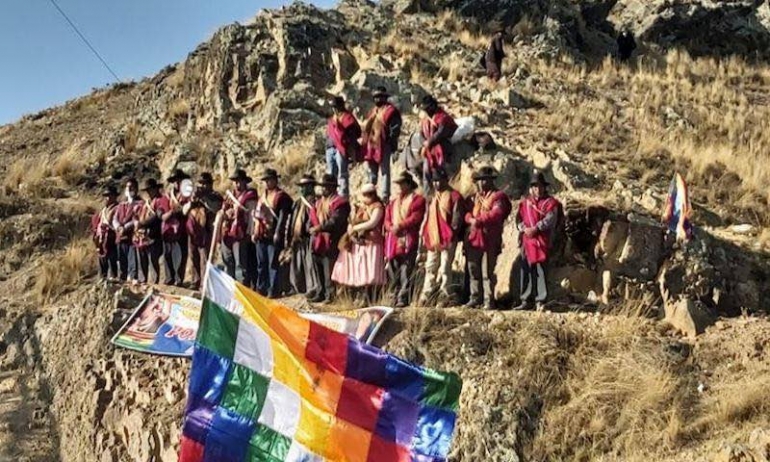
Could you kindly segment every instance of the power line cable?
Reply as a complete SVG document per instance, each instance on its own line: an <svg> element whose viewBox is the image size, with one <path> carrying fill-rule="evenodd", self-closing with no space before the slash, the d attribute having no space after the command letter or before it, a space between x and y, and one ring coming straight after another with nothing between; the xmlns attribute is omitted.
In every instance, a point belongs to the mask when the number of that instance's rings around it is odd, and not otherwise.
<svg viewBox="0 0 770 462"><path fill-rule="evenodd" d="M75 32L102 64L111 75L119 82L121 81L120 77L116 74L106 61L78 28L64 11L57 3L55 0L49 0L50 2L67 22Z"/></svg>

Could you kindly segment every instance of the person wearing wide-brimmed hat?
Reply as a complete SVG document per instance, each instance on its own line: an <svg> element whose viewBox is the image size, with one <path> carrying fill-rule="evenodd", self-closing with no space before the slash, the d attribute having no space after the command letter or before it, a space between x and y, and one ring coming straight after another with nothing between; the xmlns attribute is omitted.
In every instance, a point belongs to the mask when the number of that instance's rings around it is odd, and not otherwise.
<svg viewBox="0 0 770 462"><path fill-rule="evenodd" d="M363 186L360 191L361 204L356 209L355 214L351 215L346 234L340 244L340 252L332 273L332 280L337 283L346 287L361 289L365 289L365 296L372 301L378 289L386 284L386 276L384 260L384 241L382 231L385 210L385 206L379 198L374 184L368 183Z"/></svg>
<svg viewBox="0 0 770 462"><path fill-rule="evenodd" d="M387 204L390 196L390 185L391 157L393 153L397 151L402 124L402 117L400 112L394 105L389 102L389 95L385 87L378 87L373 94L375 107L369 112L362 127L363 157L367 163L369 174L369 182L379 186L380 196Z"/></svg>
<svg viewBox="0 0 770 462"><path fill-rule="evenodd" d="M118 267L116 241L116 235L112 223L114 213L118 204L117 199L119 194L117 190L114 186L110 185L103 189L102 196L105 201L103 207L92 216L90 229L91 228L92 239L96 247L98 253L98 257L100 277L105 280L111 277L118 278Z"/></svg>
<svg viewBox="0 0 770 462"><path fill-rule="evenodd" d="M259 199L253 214L253 225L252 239L256 247L257 276L256 283L256 290L261 294L270 298L275 298L281 295L285 290L285 285L279 283L279 272L282 268L279 259L284 243L285 224L291 212L293 202L290 196L279 187L279 175L275 169L268 168L260 179L265 185L265 192Z"/></svg>
<svg viewBox="0 0 770 462"><path fill-rule="evenodd" d="M258 199L258 192L249 186L253 179L242 169L238 169L228 177L232 181L233 187L226 194L222 210L223 217L222 224L222 236L221 255L227 274L246 286L252 287L256 281L256 262L255 247L251 239L250 232L252 228L252 212L256 207Z"/></svg>
<svg viewBox="0 0 770 462"><path fill-rule="evenodd" d="M542 310L547 297L547 279L546 268L552 243L553 233L562 212L562 207L558 200L548 194L548 189L549 184L542 173L536 173L530 184L529 195L520 202L516 219L517 227L519 231L521 252L519 257L521 270L520 289L521 304L515 309L524 309L529 307L534 299L538 311Z"/></svg>
<svg viewBox="0 0 770 462"><path fill-rule="evenodd" d="M294 202L290 216L286 223L284 249L282 259L290 262L289 280L293 291L298 294L314 293L318 291L319 281L313 258L310 230L311 225L310 218L310 210L314 208L316 200L315 190L316 180L312 175L304 174L297 183L299 194L298 199Z"/></svg>
<svg viewBox="0 0 770 462"><path fill-rule="evenodd" d="M418 185L408 172L403 172L395 181L399 189L397 196L387 206L384 225L386 234L385 247L385 253L391 282L395 290L395 298L394 302L396 307L405 307L410 303L420 236L420 228L425 214L426 204L424 197L417 192Z"/></svg>
<svg viewBox="0 0 770 462"><path fill-rule="evenodd" d="M190 179L189 175L177 168L167 179L167 183L171 185L171 190L160 197L153 200L153 207L161 219L161 234L163 242L164 271L165 275L164 284L169 285L183 286L186 270L188 255L188 239L186 225L187 218L184 212L184 204L192 199L182 195L181 190L182 181Z"/></svg>
<svg viewBox="0 0 770 462"><path fill-rule="evenodd" d="M455 256L457 244L462 238L462 232L464 225L464 199L460 193L452 188L449 183L449 176L445 170L437 170L432 173L433 187L435 191L427 210L427 217L423 226L422 240L427 252L427 256L425 264L425 278L419 305L424 306L438 294L438 302L449 302L453 299L452 288L452 266Z"/></svg>
<svg viewBox="0 0 770 462"><path fill-rule="evenodd" d="M322 195L317 200L313 208L309 211L311 223L310 233L312 237L312 248L314 256L314 262L320 283L316 291L307 293L308 299L312 302L330 302L335 296L336 292L331 279L331 274L339 252L338 247L340 240L345 233L351 209L348 199L337 192L338 186L337 180L333 175L325 174L319 184L322 190Z"/></svg>
<svg viewBox="0 0 770 462"><path fill-rule="evenodd" d="M136 252L138 265L138 282L156 284L160 282L160 258L163 253L163 245L161 233L161 225L162 221L155 207L157 200L162 197L161 193L162 185L150 177L143 182L141 190L148 196L137 214L134 228L133 243ZM152 267L152 278L149 272Z"/></svg>
<svg viewBox="0 0 770 462"><path fill-rule="evenodd" d="M124 281L128 280L133 282L139 280L139 256L133 241L136 223L144 203L139 196L139 185L135 178L128 178L124 183L124 188L123 192L124 198L117 206L113 215L112 226L116 233L118 266L119 270L119 278Z"/></svg>
<svg viewBox="0 0 770 462"><path fill-rule="evenodd" d="M362 134L361 127L353 114L348 110L344 98L340 96L336 96L330 101L333 112L327 123L326 172L337 177L339 184L340 195L349 196L349 187L348 183L349 173L349 163L360 161L362 154L359 139Z"/></svg>
<svg viewBox="0 0 770 462"><path fill-rule="evenodd" d="M506 56L504 50L504 45L505 31L503 27L497 27L488 47L485 56L485 67L487 71L487 75L490 80L496 82L501 78L503 58Z"/></svg>
<svg viewBox="0 0 770 462"><path fill-rule="evenodd" d="M199 175L193 198L190 204L186 222L186 227L189 240L189 252L193 278L191 282L191 288L200 288L212 242L217 212L222 209L223 199L221 194L213 190L213 176L208 172L204 172Z"/></svg>
<svg viewBox="0 0 770 462"><path fill-rule="evenodd" d="M423 174L424 180L428 186L432 183L431 176L432 171L446 168L446 164L450 161L453 149L451 139L457 129L457 125L453 118L441 107L436 99L430 95L426 95L421 102L421 109L427 116L421 122L421 134L423 139L422 156L425 160Z"/></svg>
<svg viewBox="0 0 770 462"><path fill-rule="evenodd" d="M466 237L464 246L470 275L470 299L466 307L478 307L482 305L487 309L495 308L495 297L496 279L495 270L498 257L502 250L502 236L504 223L512 211L512 205L510 200L504 192L497 189L495 182L499 174L493 167L485 166L473 173L473 179L476 184L477 191L472 200L472 209L465 214L465 221L467 228Z"/></svg>

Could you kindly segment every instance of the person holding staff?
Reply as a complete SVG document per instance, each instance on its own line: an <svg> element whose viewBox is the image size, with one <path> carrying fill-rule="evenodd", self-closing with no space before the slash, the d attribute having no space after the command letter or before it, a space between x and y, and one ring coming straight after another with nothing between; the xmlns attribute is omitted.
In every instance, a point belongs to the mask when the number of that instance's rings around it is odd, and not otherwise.
<svg viewBox="0 0 770 462"><path fill-rule="evenodd" d="M226 193L223 209L221 254L227 274L246 286L253 287L256 281L256 251L250 236L252 212L256 207L258 196L258 192L249 186L252 180L243 169L237 169L229 178L232 182L234 188Z"/></svg>

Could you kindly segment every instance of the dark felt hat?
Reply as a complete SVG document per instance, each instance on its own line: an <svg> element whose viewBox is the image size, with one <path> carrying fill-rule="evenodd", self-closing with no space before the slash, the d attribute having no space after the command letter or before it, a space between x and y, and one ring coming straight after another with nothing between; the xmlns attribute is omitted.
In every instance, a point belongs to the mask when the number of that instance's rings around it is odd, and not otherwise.
<svg viewBox="0 0 770 462"><path fill-rule="evenodd" d="M420 105L421 109L425 110L430 108L433 107L437 107L439 104L437 100L431 95L425 95L422 99Z"/></svg>
<svg viewBox="0 0 770 462"><path fill-rule="evenodd" d="M336 109L341 111L346 109L346 103L344 97L340 96L334 96L330 101L332 107Z"/></svg>
<svg viewBox="0 0 770 462"><path fill-rule="evenodd" d="M538 172L533 175L533 176L530 182L530 186L539 185L545 186L549 186L550 184L545 178L545 177L542 172Z"/></svg>
<svg viewBox="0 0 770 462"><path fill-rule="evenodd" d="M117 189L114 185L108 185L103 189L102 194L103 197L115 197L119 195L119 193Z"/></svg>
<svg viewBox="0 0 770 462"><path fill-rule="evenodd" d="M168 177L166 181L169 183L172 183L180 181L187 179L190 179L190 176L182 170L180 169L175 169L170 177Z"/></svg>
<svg viewBox="0 0 770 462"><path fill-rule="evenodd" d="M214 180L212 174L208 172L205 172L201 173L198 179L198 184L213 184Z"/></svg>
<svg viewBox="0 0 770 462"><path fill-rule="evenodd" d="M445 180L449 180L449 176L446 170L442 168L438 168L436 169L435 169L431 172L431 176L433 181Z"/></svg>
<svg viewBox="0 0 770 462"><path fill-rule="evenodd" d="M322 177L321 181L317 183L318 185L323 186L331 186L336 187L338 186L338 182L336 176L329 174L324 174Z"/></svg>
<svg viewBox="0 0 770 462"><path fill-rule="evenodd" d="M476 181L484 179L495 179L500 175L495 168L490 166L484 166L478 170L473 173L472 177L473 181Z"/></svg>
<svg viewBox="0 0 770 462"><path fill-rule="evenodd" d="M267 169L266 169L262 176L261 175L260 181L265 181L269 179L276 179L280 178L278 173L275 169L269 168Z"/></svg>
<svg viewBox="0 0 770 462"><path fill-rule="evenodd" d="M315 179L312 175L308 174L304 174L299 180L296 184L299 186L313 186L317 184L316 180Z"/></svg>
<svg viewBox="0 0 770 462"><path fill-rule="evenodd" d="M409 184L412 189L417 189L418 185L411 174L407 171L403 171L395 180L395 184Z"/></svg>
<svg viewBox="0 0 770 462"><path fill-rule="evenodd" d="M250 183L253 181L251 177L242 169L236 169L229 177L230 180L237 181L242 180L246 182L246 183Z"/></svg>
<svg viewBox="0 0 770 462"><path fill-rule="evenodd" d="M149 178L145 180L144 179L141 190L144 191L161 188L161 184L157 182L158 181L153 178Z"/></svg>
<svg viewBox="0 0 770 462"><path fill-rule="evenodd" d="M387 90L384 86L378 86L380 87L376 87L374 92L373 93L373 97L375 98L379 97L383 97L387 98L391 96L390 95Z"/></svg>

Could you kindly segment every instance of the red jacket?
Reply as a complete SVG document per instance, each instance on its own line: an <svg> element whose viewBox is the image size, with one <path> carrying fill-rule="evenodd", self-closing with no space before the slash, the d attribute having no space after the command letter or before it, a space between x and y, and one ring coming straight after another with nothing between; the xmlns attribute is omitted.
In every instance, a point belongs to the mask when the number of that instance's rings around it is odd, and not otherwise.
<svg viewBox="0 0 770 462"><path fill-rule="evenodd" d="M453 118L442 109L438 109L436 113L431 117L424 119L421 124L421 132L423 137L429 144L425 157L429 167L431 170L443 167L450 156L452 147L451 143L451 139L457 129L457 125Z"/></svg>
<svg viewBox="0 0 770 462"><path fill-rule="evenodd" d="M424 245L428 251L440 251L448 248L459 239L458 232L464 219L462 215L462 207L464 199L460 193L452 189L450 189L442 193L435 192L433 198L428 206L427 213L427 219L423 228L422 236Z"/></svg>
<svg viewBox="0 0 770 462"><path fill-rule="evenodd" d="M561 204L551 196L537 199L532 196L528 196L520 202L516 221L528 228L537 227L537 232L529 238L521 231L521 246L529 264L543 263L547 260L551 242L551 234L558 218L555 214L558 214Z"/></svg>
<svg viewBox="0 0 770 462"><path fill-rule="evenodd" d="M100 256L106 256L116 245L116 238L115 231L112 229L111 224L116 207L114 203L113 205L104 207L100 210L94 213L91 220L91 229L92 239L97 249Z"/></svg>
<svg viewBox="0 0 770 462"><path fill-rule="evenodd" d="M356 119L351 113L346 111L337 116L333 116L328 119L327 126L327 135L336 149L345 159L357 160L361 150L358 141L362 133L361 127Z"/></svg>
<svg viewBox="0 0 770 462"><path fill-rule="evenodd" d="M380 164L385 157L396 149L401 127L401 115L397 108L391 104L387 104L379 108L374 106L367 117L363 130L364 144L364 160L378 164Z"/></svg>
<svg viewBox="0 0 770 462"><path fill-rule="evenodd" d="M226 212L231 209L235 209L235 214L233 219L225 219L223 226L223 241L227 246L243 240L249 237L249 212L245 211L242 207L248 208L247 203L259 200L257 190L250 188L240 193L233 191L233 193L241 207L237 207L233 204L232 199L226 198L223 207L223 211Z"/></svg>
<svg viewBox="0 0 770 462"><path fill-rule="evenodd" d="M320 227L320 231L313 236L312 241L312 249L315 254L322 255L336 254L337 246L340 240L346 231L351 208L348 200L345 196L335 195L328 197L320 197L309 211L310 222L313 227Z"/></svg>
<svg viewBox="0 0 770 462"><path fill-rule="evenodd" d="M169 218L162 220L161 229L161 235L164 242L177 242L186 239L186 220L183 214L181 213L173 213ZM174 202L169 195L164 195L153 200L152 205L153 209L157 212L159 216L164 215L173 209ZM177 199L178 202L181 206L185 201L185 199Z"/></svg>
<svg viewBox="0 0 770 462"><path fill-rule="evenodd" d="M417 251L419 243L420 229L426 210L426 200L419 194L415 192L405 197L397 197L388 204L385 214L385 228L386 234L385 249L386 259L391 260L397 257L408 255ZM394 233L393 229L398 224L398 231Z"/></svg>
<svg viewBox="0 0 770 462"><path fill-rule="evenodd" d="M465 214L465 222L469 225L467 237L467 243L470 247L487 252L500 253L502 249L502 235L504 223L512 211L512 205L510 200L503 191L491 191L487 193L478 192L473 198L471 211ZM471 219L476 219L476 224L471 226Z"/></svg>
<svg viewBox="0 0 770 462"><path fill-rule="evenodd" d="M113 224L118 225L114 228L122 227L124 228L123 232L117 235L117 242L132 242L134 231L134 220L139 220L139 214L145 203L141 200L137 199L130 202L122 202L117 205L113 219Z"/></svg>

